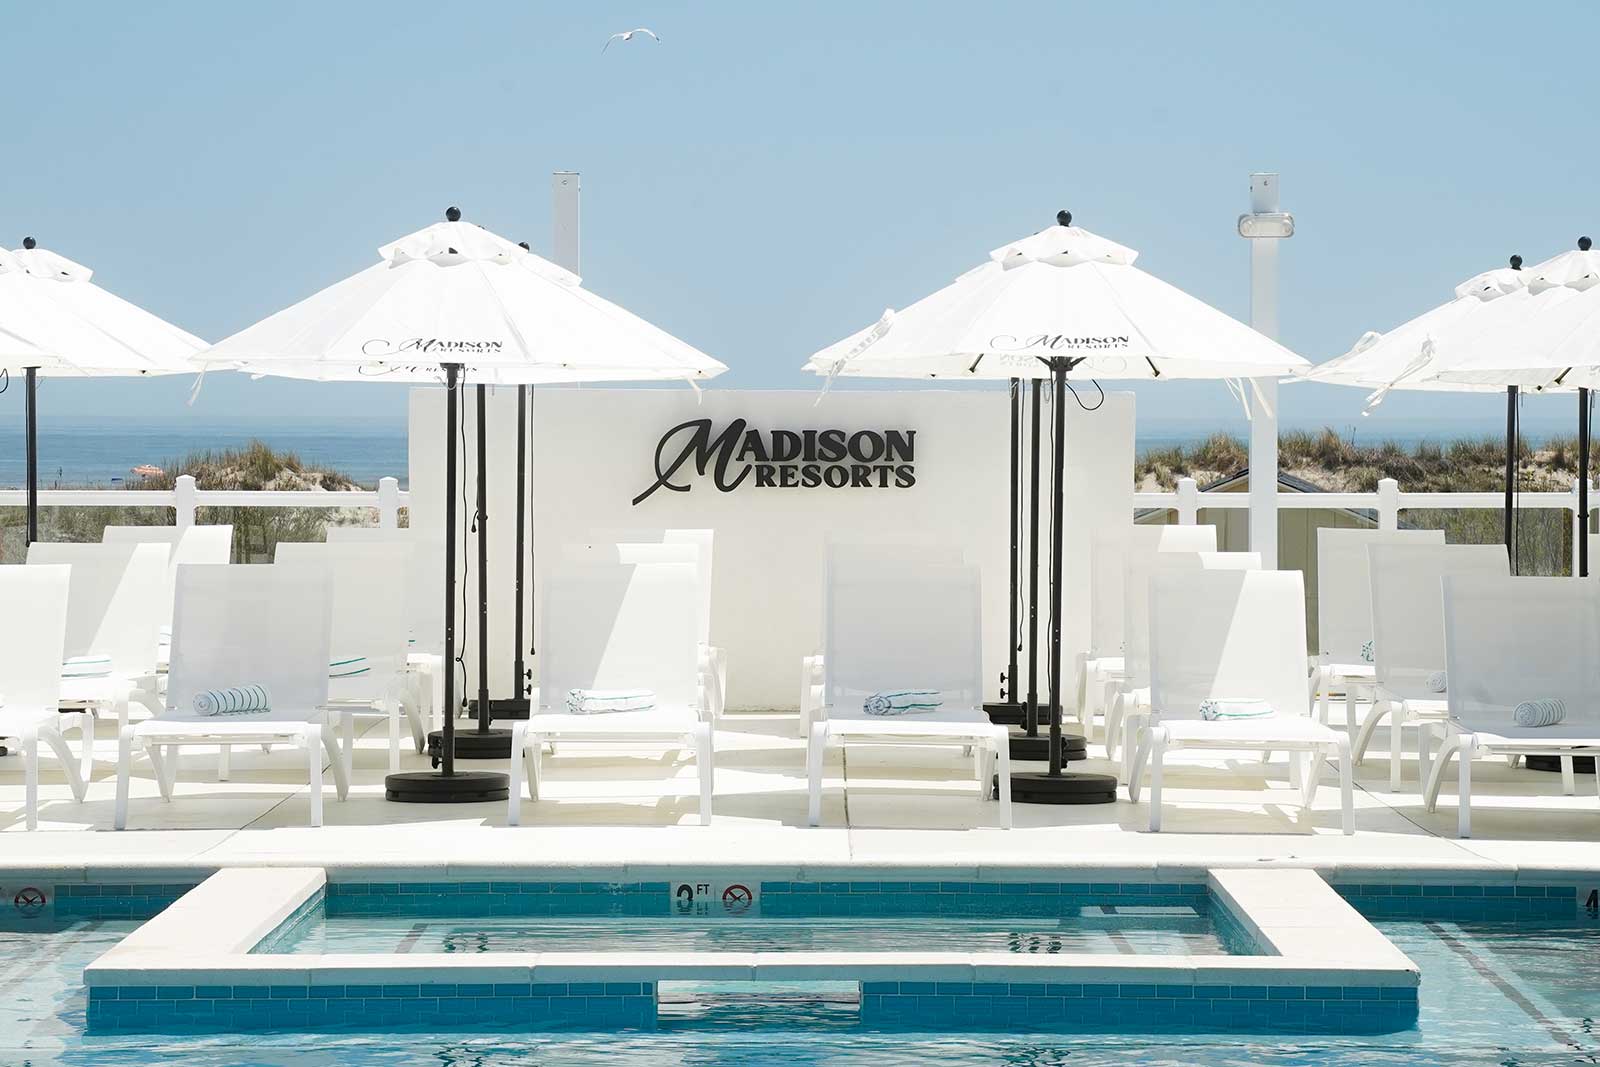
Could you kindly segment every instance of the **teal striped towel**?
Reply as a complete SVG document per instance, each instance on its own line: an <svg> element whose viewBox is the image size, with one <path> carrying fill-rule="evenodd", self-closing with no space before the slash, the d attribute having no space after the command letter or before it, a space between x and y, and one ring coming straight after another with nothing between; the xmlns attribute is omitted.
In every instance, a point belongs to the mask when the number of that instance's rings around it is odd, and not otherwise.
<svg viewBox="0 0 1600 1067"><path fill-rule="evenodd" d="M63 678L95 678L108 676L113 671L110 656L100 655L84 655L82 656L70 657L63 662L61 674Z"/></svg>
<svg viewBox="0 0 1600 1067"><path fill-rule="evenodd" d="M1434 671L1429 674L1426 679L1427 688L1432 692L1437 693L1444 693L1447 689L1447 675L1445 671Z"/></svg>
<svg viewBox="0 0 1600 1067"><path fill-rule="evenodd" d="M1243 699L1215 698L1202 701L1199 707L1201 718L1207 721L1225 721L1255 719L1274 717L1276 712L1269 703L1263 700L1250 698Z"/></svg>
<svg viewBox="0 0 1600 1067"><path fill-rule="evenodd" d="M1374 640L1368 640L1362 646L1360 654L1362 662L1367 663L1375 663L1374 644Z"/></svg>
<svg viewBox="0 0 1600 1067"><path fill-rule="evenodd" d="M1518 726L1535 728L1551 726L1561 722L1565 714L1565 702L1558 698L1547 698L1519 703L1514 709L1513 716Z"/></svg>
<svg viewBox="0 0 1600 1067"><path fill-rule="evenodd" d="M227 716L265 713L271 710L270 694L263 685L248 685L215 690L202 691L196 694L193 701L194 712L203 716Z"/></svg>
<svg viewBox="0 0 1600 1067"><path fill-rule="evenodd" d="M656 697L651 689L575 689L568 691L566 703L567 711L572 714L603 714L621 712L650 710L654 708Z"/></svg>
<svg viewBox="0 0 1600 1067"><path fill-rule="evenodd" d="M367 658L363 656L339 659L329 662L329 679L335 679L352 677L365 674L370 672Z"/></svg>
<svg viewBox="0 0 1600 1067"><path fill-rule="evenodd" d="M863 702L863 711L868 715L886 717L925 713L935 710L942 706L940 691L923 689L881 690L866 697Z"/></svg>

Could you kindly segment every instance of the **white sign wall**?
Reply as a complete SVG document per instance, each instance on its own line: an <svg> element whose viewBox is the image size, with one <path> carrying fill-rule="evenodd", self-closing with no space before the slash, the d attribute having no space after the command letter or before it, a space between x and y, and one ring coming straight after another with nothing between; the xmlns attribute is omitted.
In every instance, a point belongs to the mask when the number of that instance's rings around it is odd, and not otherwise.
<svg viewBox="0 0 1600 1067"><path fill-rule="evenodd" d="M849 542L951 544L983 569L984 673L994 700L1007 656L1009 411L1004 390L832 392L818 404L816 391L659 390L551 388L535 389L533 404L534 578L559 562L561 544L585 541L595 529L626 527L708 527L715 530L711 639L728 651L730 708L792 708L798 702L800 657L819 648L824 546L831 539ZM1087 550L1093 529L1132 521L1133 403L1129 394L1111 394L1098 412L1085 412L1069 400L1064 637L1069 656L1087 635ZM491 691L497 698L511 693L515 480L515 389L502 388L489 395ZM443 528L443 391L417 388L411 404L411 523L434 545ZM458 601L457 638L468 643L468 695L476 690L476 539L467 532L475 500L474 394L468 389L462 476L465 494L458 559L466 570L465 613ZM442 578L424 576L431 597L442 604ZM1048 471L1050 410L1045 407L1045 458ZM706 474L698 472L699 452L707 456ZM438 555L422 565L440 573Z"/></svg>

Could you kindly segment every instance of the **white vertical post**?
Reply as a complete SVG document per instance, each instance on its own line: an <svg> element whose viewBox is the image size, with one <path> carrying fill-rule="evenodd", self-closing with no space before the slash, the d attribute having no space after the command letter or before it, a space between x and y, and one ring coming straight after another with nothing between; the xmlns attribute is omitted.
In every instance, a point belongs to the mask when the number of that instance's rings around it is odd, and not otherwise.
<svg viewBox="0 0 1600 1067"><path fill-rule="evenodd" d="M1176 490L1176 508L1179 525L1194 525L1198 523L1199 493L1197 481L1189 476L1178 480Z"/></svg>
<svg viewBox="0 0 1600 1067"><path fill-rule="evenodd" d="M1391 531L1398 529L1398 513L1400 509L1398 482L1391 478L1380 479L1377 490L1379 530Z"/></svg>
<svg viewBox="0 0 1600 1067"><path fill-rule="evenodd" d="M384 477L379 480L377 489L379 517L379 529L398 529L399 492L398 481L392 477Z"/></svg>
<svg viewBox="0 0 1600 1067"><path fill-rule="evenodd" d="M1580 539L1585 536L1586 530L1585 516L1581 512L1579 502L1579 480L1575 477L1570 485L1571 502L1569 506L1570 526L1572 531L1571 566L1571 575L1576 577L1581 574L1580 551Z"/></svg>
<svg viewBox="0 0 1600 1067"><path fill-rule="evenodd" d="M1278 386L1276 378L1254 378L1249 399L1251 418L1249 453L1249 548L1260 554L1264 569L1278 568L1278 525L1277 502L1278 452ZM1277 339L1278 327L1278 237L1249 237L1251 290L1250 309L1251 327L1270 338ZM1280 209L1277 173L1255 173L1250 176L1251 214L1278 213Z"/></svg>
<svg viewBox="0 0 1600 1067"><path fill-rule="evenodd" d="M175 526L180 530L189 528L195 524L197 502L196 497L196 481L192 475L179 475L175 480L174 490Z"/></svg>
<svg viewBox="0 0 1600 1067"><path fill-rule="evenodd" d="M552 245L553 261L558 265L576 274L581 274L580 257L580 203L581 181L579 172L557 171L552 174Z"/></svg>

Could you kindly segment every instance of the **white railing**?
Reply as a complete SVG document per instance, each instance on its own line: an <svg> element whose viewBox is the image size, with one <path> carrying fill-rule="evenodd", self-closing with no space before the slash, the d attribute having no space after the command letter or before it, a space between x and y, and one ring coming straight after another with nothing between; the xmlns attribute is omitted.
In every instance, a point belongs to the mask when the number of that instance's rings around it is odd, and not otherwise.
<svg viewBox="0 0 1600 1067"><path fill-rule="evenodd" d="M1381 479L1375 492L1365 493L1322 492L1278 493L1275 499L1280 510L1346 509L1376 512L1379 529L1392 530L1398 528L1400 512L1412 509L1504 509L1504 494L1500 492L1401 492L1394 479ZM1201 493L1194 478L1181 478L1174 492L1134 493L1135 509L1174 509L1180 524L1196 524L1201 509L1225 509L1248 510L1250 500L1248 494L1219 492ZM1578 482L1575 478L1569 492L1548 492L1518 493L1515 498L1518 509L1567 509L1573 537L1573 573L1577 573L1577 548L1581 527L1578 505ZM1600 509L1600 493L1591 489L1590 512Z"/></svg>
<svg viewBox="0 0 1600 1067"><path fill-rule="evenodd" d="M322 509L367 507L377 510L380 528L397 528L399 509L409 506L409 493L400 489L397 479L390 477L380 479L376 490L335 491L323 490L279 491L238 491L198 490L193 476L180 475L172 490L140 490L136 489L94 490L76 489L39 491L40 507L165 507L174 509L176 525L181 528L193 525L199 507L253 507ZM19 490L0 490L0 507L23 507L26 503L25 491Z"/></svg>

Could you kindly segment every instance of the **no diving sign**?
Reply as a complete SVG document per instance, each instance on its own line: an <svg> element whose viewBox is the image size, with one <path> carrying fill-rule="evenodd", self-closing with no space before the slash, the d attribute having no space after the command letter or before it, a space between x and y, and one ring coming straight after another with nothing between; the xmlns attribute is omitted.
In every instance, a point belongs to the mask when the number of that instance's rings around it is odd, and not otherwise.
<svg viewBox="0 0 1600 1067"><path fill-rule="evenodd" d="M714 917L739 917L757 914L759 910L759 883L754 880L740 881L686 880L670 883L670 902L671 914L679 916Z"/></svg>

